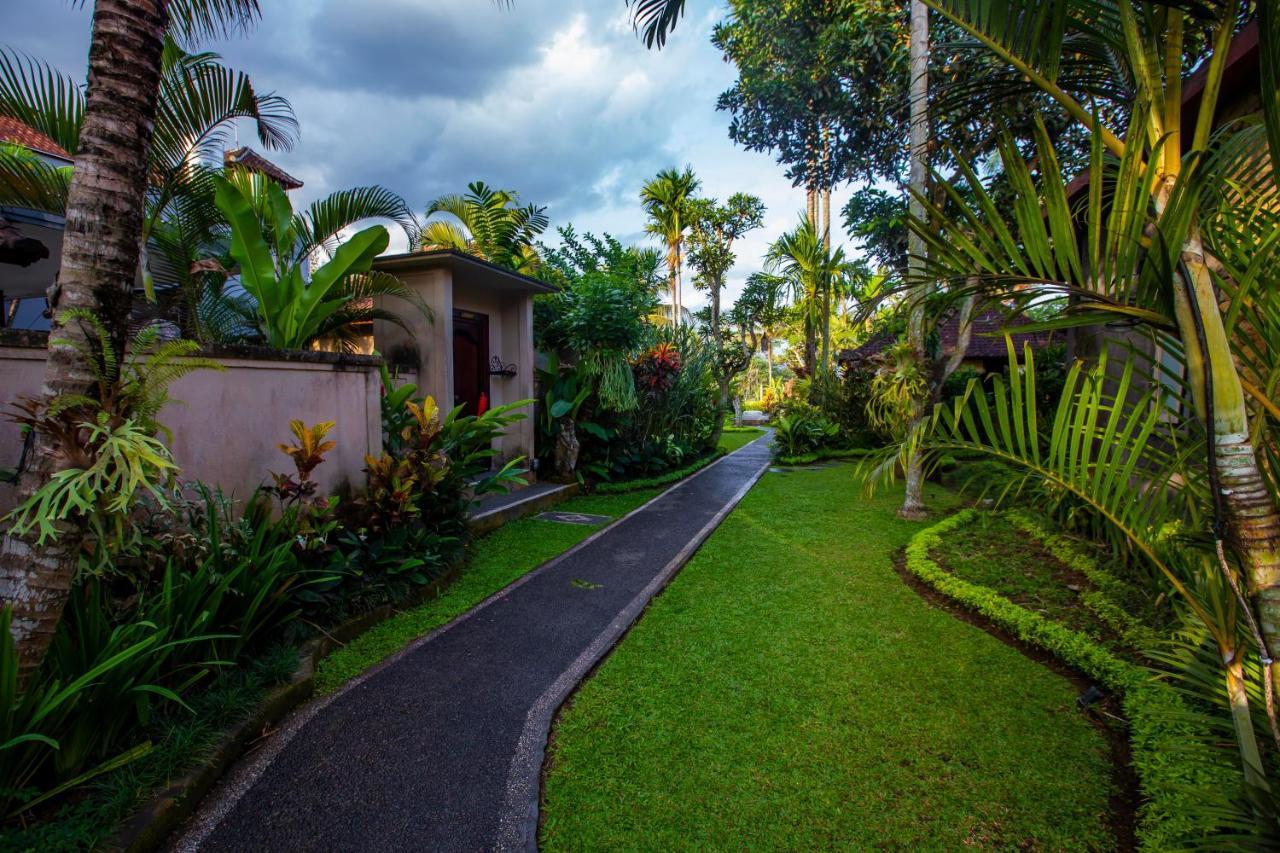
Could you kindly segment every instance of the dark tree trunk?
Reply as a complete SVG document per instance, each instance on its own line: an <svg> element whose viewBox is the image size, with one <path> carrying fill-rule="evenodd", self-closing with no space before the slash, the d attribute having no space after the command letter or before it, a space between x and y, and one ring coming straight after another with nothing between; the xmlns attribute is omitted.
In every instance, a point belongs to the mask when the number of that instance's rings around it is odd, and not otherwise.
<svg viewBox="0 0 1280 853"><path fill-rule="evenodd" d="M92 382L88 367L73 346L56 341L86 341L85 330L76 322L63 327L58 318L69 308L85 309L99 316L109 329L118 352L123 351L135 277L138 268L149 155L156 112L166 18L164 0L96 0L93 20L86 108L67 205L59 282L49 294L53 323L42 391L48 397L89 392ZM6 536L0 546L0 599L13 606L12 631L18 650L20 680L23 684L42 661L55 632L69 592L81 538L80 530L66 529L51 546L35 548L34 537ZM35 492L65 463L48 441L37 436L29 467L21 474L20 493L25 497Z"/></svg>

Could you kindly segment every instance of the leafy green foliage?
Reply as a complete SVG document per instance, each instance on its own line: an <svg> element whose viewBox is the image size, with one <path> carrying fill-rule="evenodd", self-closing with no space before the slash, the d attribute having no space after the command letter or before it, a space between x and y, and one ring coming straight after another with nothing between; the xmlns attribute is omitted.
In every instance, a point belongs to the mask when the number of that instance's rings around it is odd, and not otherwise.
<svg viewBox="0 0 1280 853"><path fill-rule="evenodd" d="M421 246L425 249L453 249L526 274L535 273L541 264L534 243L550 223L543 207L531 205L517 208L518 196L514 191L492 189L482 182L469 183L467 195L445 195L433 200L427 208L428 221L421 235ZM453 219L429 218L443 213Z"/></svg>
<svg viewBox="0 0 1280 853"><path fill-rule="evenodd" d="M233 182L217 178L217 205L231 225L230 253L238 265L240 280L246 292L254 298L264 337L271 346L288 349L303 348L325 333L326 322L357 295L342 285L355 276L368 273L372 260L388 246L389 235L383 226L372 226L356 234L337 248L330 260L312 271L309 282L304 276L302 264L292 256L299 237L292 207L282 188L273 182L265 183L265 203L255 210L255 201Z"/></svg>

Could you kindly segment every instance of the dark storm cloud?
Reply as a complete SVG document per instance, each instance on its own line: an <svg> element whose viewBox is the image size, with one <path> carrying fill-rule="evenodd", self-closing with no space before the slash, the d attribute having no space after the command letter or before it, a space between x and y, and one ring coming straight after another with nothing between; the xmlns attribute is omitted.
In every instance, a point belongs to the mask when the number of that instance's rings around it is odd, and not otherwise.
<svg viewBox="0 0 1280 853"><path fill-rule="evenodd" d="M417 96L433 95L463 100L484 94L508 70L532 60L539 44L531 32L533 20L475 2L463 8L435 2L426 6L406 0L383 0L376 4L353 3L342 0L329 0L310 21L308 45L315 61L310 73L320 74L333 85Z"/></svg>
<svg viewBox="0 0 1280 853"><path fill-rule="evenodd" d="M572 221L581 229L638 237L644 221L636 199L641 182L660 168L692 162L707 181L706 191L724 197L742 188L763 195L778 219L771 229L790 226L798 202L767 156L736 152L726 138L724 117L714 111L715 98L733 76L707 41L716 6L697 3L663 52L645 50L627 23L624 0L517 0L508 7L490 0L267 0L261 22L245 37L202 47L221 53L231 66L249 73L260 91L274 91L292 101L301 125L301 140L292 152L272 152L269 157L306 182L298 197L304 203L336 189L376 183L400 192L420 213L430 199L476 180L519 191L524 202L546 205L554 226ZM60 0L0 0L0 42L47 60L81 80L85 74L91 14ZM740 255L754 263L763 250L761 232ZM256 144L244 125L240 141Z"/></svg>

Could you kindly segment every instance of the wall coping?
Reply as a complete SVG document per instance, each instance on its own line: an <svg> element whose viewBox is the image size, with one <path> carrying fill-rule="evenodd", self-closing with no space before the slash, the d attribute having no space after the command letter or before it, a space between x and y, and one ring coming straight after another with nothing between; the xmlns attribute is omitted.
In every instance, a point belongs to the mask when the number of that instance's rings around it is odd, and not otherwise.
<svg viewBox="0 0 1280 853"><path fill-rule="evenodd" d="M385 363L383 357L377 356L304 350L285 350L262 346L232 344L228 345L212 345L201 348L199 355L208 358L324 365L340 367L375 368ZM0 348L43 349L47 347L49 332L8 328L0 328Z"/></svg>

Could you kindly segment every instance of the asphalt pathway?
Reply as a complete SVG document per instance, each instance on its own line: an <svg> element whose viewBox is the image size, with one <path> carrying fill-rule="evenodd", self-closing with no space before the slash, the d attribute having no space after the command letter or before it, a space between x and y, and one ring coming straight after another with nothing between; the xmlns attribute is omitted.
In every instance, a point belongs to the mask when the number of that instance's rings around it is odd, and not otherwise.
<svg viewBox="0 0 1280 853"><path fill-rule="evenodd" d="M526 850L535 848L540 769L553 714L574 687L606 653L769 466L768 439L763 437L697 473L360 678L331 698L303 709L228 779L202 809L174 849L220 851Z"/></svg>

